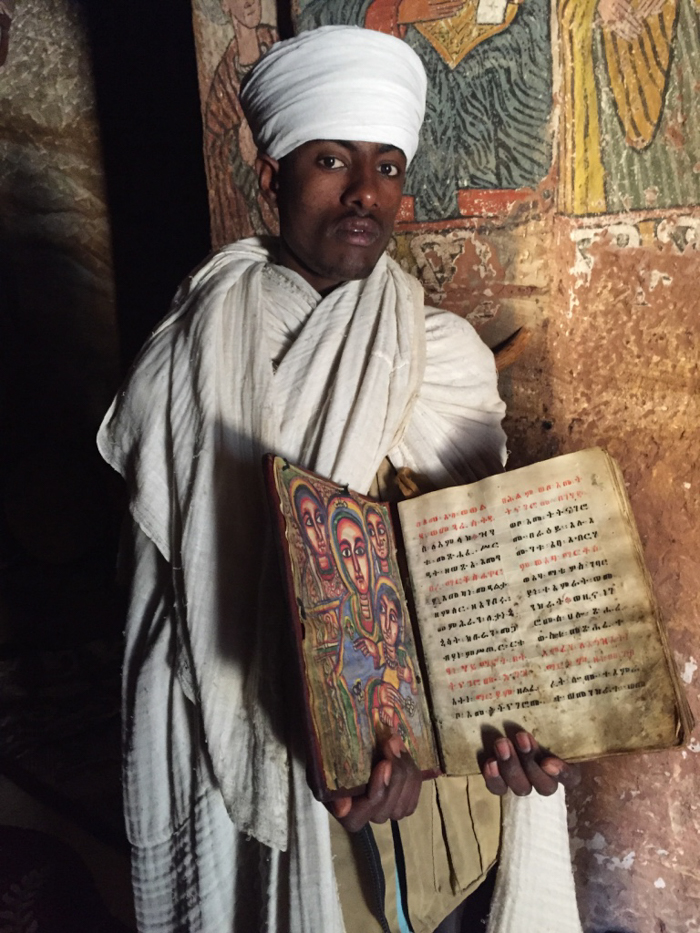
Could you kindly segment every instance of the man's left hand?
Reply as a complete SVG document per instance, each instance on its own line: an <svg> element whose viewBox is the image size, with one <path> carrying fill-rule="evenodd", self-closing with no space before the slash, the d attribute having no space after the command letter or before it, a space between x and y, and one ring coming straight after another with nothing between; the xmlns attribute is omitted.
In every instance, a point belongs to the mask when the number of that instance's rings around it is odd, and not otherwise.
<svg viewBox="0 0 700 933"><path fill-rule="evenodd" d="M509 788L518 796L527 796L533 790L546 797L556 792L559 783L568 788L579 784L580 774L577 768L556 757L543 752L532 734L520 730L515 736L513 742L504 737L498 738L494 744L495 757L489 759L484 763L482 771L488 790L499 796L506 794Z"/></svg>

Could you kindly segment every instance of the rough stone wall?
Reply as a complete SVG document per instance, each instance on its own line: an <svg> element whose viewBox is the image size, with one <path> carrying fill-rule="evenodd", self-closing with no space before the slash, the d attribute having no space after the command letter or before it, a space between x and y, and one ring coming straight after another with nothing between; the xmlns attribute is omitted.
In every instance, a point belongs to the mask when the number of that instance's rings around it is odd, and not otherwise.
<svg viewBox="0 0 700 933"><path fill-rule="evenodd" d="M557 217L553 230L557 261L548 312L524 359L509 370L510 432L514 458L539 456L597 445L605 447L621 464L672 649L696 717L700 715L697 671L700 643L697 594L700 570L696 545L699 510L700 467L696 453L700 420L699 320L697 217L666 214L652 218L603 219L592 225ZM700 929L700 803L700 742L694 737L685 750L617 758L583 765L583 783L570 797L571 836L582 917L586 931L618 930L633 933L683 933Z"/></svg>
<svg viewBox="0 0 700 933"><path fill-rule="evenodd" d="M3 565L11 568L10 599L27 601L9 613L26 625L39 592L50 602L40 611L61 614L57 592L98 590L99 582L74 585L65 578L81 573L104 538L107 521L103 472L93 443L96 428L118 383L118 343L115 319L109 233L89 53L77 5L61 0L24 0L18 3L0 3L7 57L0 68L0 278L2 290L2 493L3 497L2 536ZM78 598L70 609L75 627L90 630L94 601ZM42 636L58 635L55 616L37 621ZM25 630L19 635L29 641L40 633Z"/></svg>
<svg viewBox="0 0 700 933"><path fill-rule="evenodd" d="M668 0L652 5L562 2L552 8L552 169L529 188L459 190L457 214L420 223L409 203L390 247L394 256L423 282L429 301L468 317L493 347L524 326L531 338L519 359L501 374L512 467L594 445L605 447L621 464L670 641L696 717L700 716L697 673L700 644L697 592L700 576L696 544L698 522L699 329L700 293L696 285L700 244L700 122L695 117L700 50L697 7L692 0ZM568 800L578 896L585 933L691 933L700 929L699 815L700 740L693 738L685 750L617 758L582 765L583 782ZM371 4L296 0L292 10L332 21L362 22ZM204 97L226 36L214 42L210 16L206 31L199 29L200 86ZM453 30L462 29L468 17L465 5ZM481 43L485 60L491 45L489 36ZM193 0L196 12L206 8L205 0ZM229 239L241 232L232 225Z"/></svg>

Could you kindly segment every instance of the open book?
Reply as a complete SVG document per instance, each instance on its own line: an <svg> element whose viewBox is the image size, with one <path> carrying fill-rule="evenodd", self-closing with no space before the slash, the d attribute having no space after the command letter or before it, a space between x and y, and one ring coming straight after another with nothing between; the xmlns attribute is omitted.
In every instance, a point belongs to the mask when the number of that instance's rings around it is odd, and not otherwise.
<svg viewBox="0 0 700 933"><path fill-rule="evenodd" d="M363 791L372 769L378 734L389 728L400 733L424 775L476 773L487 736L516 725L533 732L541 743L561 758L576 760L635 750L650 750L683 744L693 721L666 641L620 470L604 450L590 449L482 480L409 499L395 507L376 502L275 457L267 457L266 471L279 535L305 695L312 789L322 799Z"/></svg>

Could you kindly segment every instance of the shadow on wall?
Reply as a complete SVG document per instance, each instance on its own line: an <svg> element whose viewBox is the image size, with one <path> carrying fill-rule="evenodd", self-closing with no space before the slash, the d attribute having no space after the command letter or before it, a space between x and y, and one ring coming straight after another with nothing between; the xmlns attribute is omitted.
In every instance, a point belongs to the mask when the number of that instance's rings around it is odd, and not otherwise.
<svg viewBox="0 0 700 933"><path fill-rule="evenodd" d="M190 0L152 0L148 3L117 4L86 0L82 5L92 56L92 63L112 233L114 270L122 362L127 367L154 325L165 313L180 281L210 250L208 205L202 153L202 132Z"/></svg>
<svg viewBox="0 0 700 933"><path fill-rule="evenodd" d="M100 460L94 434L126 369L150 330L165 313L179 281L209 252L209 233L191 9L187 0L152 0L147 4L111 4L96 0L24 0L14 8L7 58L2 66L0 104L0 769L42 800L60 808L108 841L123 844L119 749L119 677L124 609L115 581L117 542L125 502L121 480ZM92 106L93 82L98 124ZM106 176L101 176L100 147Z"/></svg>
<svg viewBox="0 0 700 933"><path fill-rule="evenodd" d="M31 648L75 644L121 632L123 615L113 587L116 545L121 513L121 484L100 459L95 447L95 432L123 373L153 326L166 311L179 281L209 252L209 233L191 9L187 0L121 5L65 0L49 14L30 2L16 10L4 75L3 144L10 156L3 174L3 209L0 213L0 365L0 427L3 439L0 466L3 506L0 512L1 640ZM114 280L102 213L98 158L91 118L80 110L87 90L71 88L65 72L88 84L91 69L105 172ZM48 57L47 75L57 74L56 87L34 92L36 48ZM91 61L66 66L66 47L75 61L85 46L80 30L85 30ZM34 98L45 100L44 112Z"/></svg>

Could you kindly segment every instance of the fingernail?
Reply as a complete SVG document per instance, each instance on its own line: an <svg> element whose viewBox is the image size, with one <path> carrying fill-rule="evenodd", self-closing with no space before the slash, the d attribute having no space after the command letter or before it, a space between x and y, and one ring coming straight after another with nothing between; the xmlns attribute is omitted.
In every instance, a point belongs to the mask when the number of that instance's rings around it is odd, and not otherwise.
<svg viewBox="0 0 700 933"><path fill-rule="evenodd" d="M497 762L493 759L486 762L485 769L487 776L492 777L499 777L499 771Z"/></svg>
<svg viewBox="0 0 700 933"><path fill-rule="evenodd" d="M501 760L505 761L509 759L511 755L509 739L501 738L495 741L495 748L497 755Z"/></svg>
<svg viewBox="0 0 700 933"><path fill-rule="evenodd" d="M550 777L558 777L563 771L565 766L563 762L559 763L552 761L546 761L542 763L542 768Z"/></svg>
<svg viewBox="0 0 700 933"><path fill-rule="evenodd" d="M516 736L516 741L519 748L522 752L528 753L532 750L532 746L531 742L530 737L526 732L519 732Z"/></svg>
<svg viewBox="0 0 700 933"><path fill-rule="evenodd" d="M405 746L400 736L395 734L391 738L389 741L389 747L392 753L396 758L400 758L403 751L406 751Z"/></svg>
<svg viewBox="0 0 700 933"><path fill-rule="evenodd" d="M383 779L385 786L389 786L391 779L392 772L391 763L387 762L384 769Z"/></svg>
<svg viewBox="0 0 700 933"><path fill-rule="evenodd" d="M342 819L350 812L352 805L350 798L341 798L332 802L335 818Z"/></svg>

